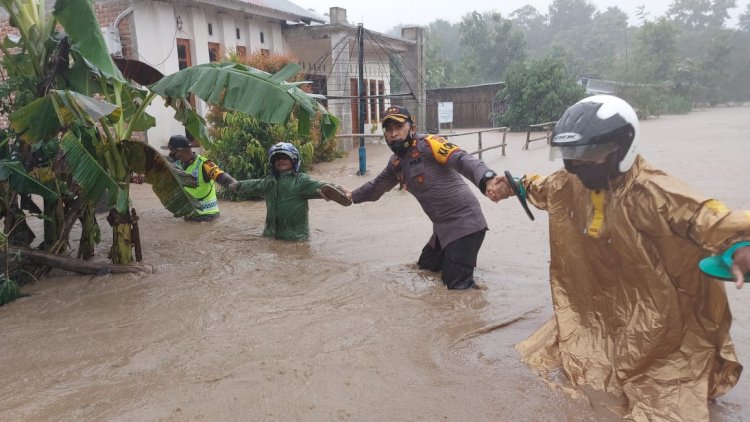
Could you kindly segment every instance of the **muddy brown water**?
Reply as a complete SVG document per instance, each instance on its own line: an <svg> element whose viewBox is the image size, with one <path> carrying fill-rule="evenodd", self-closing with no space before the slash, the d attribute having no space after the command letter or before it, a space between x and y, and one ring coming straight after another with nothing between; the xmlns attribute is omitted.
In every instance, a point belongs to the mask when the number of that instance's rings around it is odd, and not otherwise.
<svg viewBox="0 0 750 422"><path fill-rule="evenodd" d="M265 211L264 202L220 203L222 217L213 223L186 223L163 210L148 185L131 187L139 215L145 263L155 269L153 274L86 277L57 272L23 289L32 295L0 308L0 421L68 420L377 421L618 421L622 403L605 393L566 390L559 374L546 381L523 364L513 347L552 315L547 272L549 254L546 215L535 209L536 221L529 221L514 198L495 205L485 198L480 199L490 227L478 260L477 278L488 290L455 292L446 290L437 275L417 270L414 263L430 232L430 224L411 195L394 189L379 201L345 208L318 199L310 203L311 242L300 245L261 237ZM750 149L750 106L703 110L642 122L641 150L647 160L734 208L750 209L750 182L747 156ZM561 165L547 160L547 147L542 140L521 151L525 134L511 134L506 158L497 150L485 153L484 160L498 171L550 173ZM368 175L359 178L356 149L345 158L316 166L311 176L353 188L377 174L387 160L388 150L383 144L367 144ZM750 289L727 289L734 316L732 331L741 363L750 364ZM734 389L711 405L712 421L750 421L750 378L746 374ZM102 260L112 239L101 214L104 241L97 251ZM452 139L467 149L476 150L476 136ZM498 141L485 135L485 146Z"/></svg>

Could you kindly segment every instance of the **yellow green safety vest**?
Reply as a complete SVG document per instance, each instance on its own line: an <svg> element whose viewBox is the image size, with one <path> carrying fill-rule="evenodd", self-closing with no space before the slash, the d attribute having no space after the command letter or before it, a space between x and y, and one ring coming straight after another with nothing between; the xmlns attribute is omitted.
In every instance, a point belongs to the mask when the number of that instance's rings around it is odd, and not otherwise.
<svg viewBox="0 0 750 422"><path fill-rule="evenodd" d="M191 174L197 182L197 188L185 188L186 192L199 201L200 206L199 215L219 214L219 210L215 186L215 182L212 179L204 180L203 163L208 160L200 155L196 155L195 159L192 164L185 169L186 172Z"/></svg>

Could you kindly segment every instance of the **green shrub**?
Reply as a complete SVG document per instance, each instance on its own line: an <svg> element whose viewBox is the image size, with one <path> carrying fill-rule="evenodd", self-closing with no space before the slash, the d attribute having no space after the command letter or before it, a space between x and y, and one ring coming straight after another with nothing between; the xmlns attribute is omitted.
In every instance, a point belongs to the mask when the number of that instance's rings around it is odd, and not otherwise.
<svg viewBox="0 0 750 422"><path fill-rule="evenodd" d="M309 169L313 159L315 148L310 138L301 136L296 129L296 120L291 120L287 125L264 123L253 117L239 112L227 112L222 114L222 120L220 124L215 124L211 129L215 142L207 148L207 156L219 164L221 168L238 180L255 179L264 177L270 173L270 167L267 161L267 150L277 142L290 142L300 151L303 171ZM218 195L223 198L239 199L227 192L222 191ZM214 124L218 112L213 111Z"/></svg>
<svg viewBox="0 0 750 422"><path fill-rule="evenodd" d="M664 114L684 114L690 112L692 108L692 101L687 96L675 94L673 90L660 86L638 85L623 88L619 95L631 104L637 112L639 119L647 119L651 117L658 117Z"/></svg>
<svg viewBox="0 0 750 422"><path fill-rule="evenodd" d="M508 110L503 114L493 116L500 126L506 126L516 131L527 129L529 125L553 121L557 120L567 107L576 102L585 96L585 89L576 83L575 79L569 75L562 60L551 57L547 57L540 60L534 60L513 65L506 75L505 88L498 95L508 103Z"/></svg>
<svg viewBox="0 0 750 422"><path fill-rule="evenodd" d="M692 104L690 99L684 96L680 96L672 95L665 98L665 113L670 114L685 114L689 113L692 109Z"/></svg>
<svg viewBox="0 0 750 422"><path fill-rule="evenodd" d="M340 156L334 139L322 140L320 129L320 115L312 125L309 137L300 135L297 130L298 120L293 116L287 124L272 124L264 123L255 118L239 112L227 112L217 107L211 107L207 116L211 134L215 142L207 148L207 156L216 162L224 170L238 180L263 178L271 172L267 159L267 151L276 142L290 142L300 151L303 171L309 170L313 162L330 161ZM230 52L228 56L229 60L269 72L274 73L283 68L287 63L297 61L294 57L287 55L267 55L259 52L245 56ZM221 190L218 197L232 199L245 199ZM298 74L293 80L301 80L303 74Z"/></svg>

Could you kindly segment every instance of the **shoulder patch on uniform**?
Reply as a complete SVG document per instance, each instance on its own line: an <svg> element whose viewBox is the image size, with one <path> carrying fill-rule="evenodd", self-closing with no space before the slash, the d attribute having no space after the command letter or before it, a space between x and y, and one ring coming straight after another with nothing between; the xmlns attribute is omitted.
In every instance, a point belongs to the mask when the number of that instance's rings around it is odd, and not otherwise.
<svg viewBox="0 0 750 422"><path fill-rule="evenodd" d="M451 155L455 152L460 150L460 147L447 141L443 138L433 135L429 135L424 138L430 148L436 161L441 164L445 164Z"/></svg>
<svg viewBox="0 0 750 422"><path fill-rule="evenodd" d="M202 167L205 172L211 180L216 180L220 175L224 173L215 163L210 160L206 160L203 164Z"/></svg>

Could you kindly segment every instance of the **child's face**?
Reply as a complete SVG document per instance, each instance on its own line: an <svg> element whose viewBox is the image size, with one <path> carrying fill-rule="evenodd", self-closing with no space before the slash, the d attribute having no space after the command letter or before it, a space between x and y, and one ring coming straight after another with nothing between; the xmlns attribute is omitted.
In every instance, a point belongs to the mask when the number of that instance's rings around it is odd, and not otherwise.
<svg viewBox="0 0 750 422"><path fill-rule="evenodd" d="M291 171L293 164L291 159L285 156L281 155L278 157L274 158L273 165L274 163L274 169L278 172Z"/></svg>

